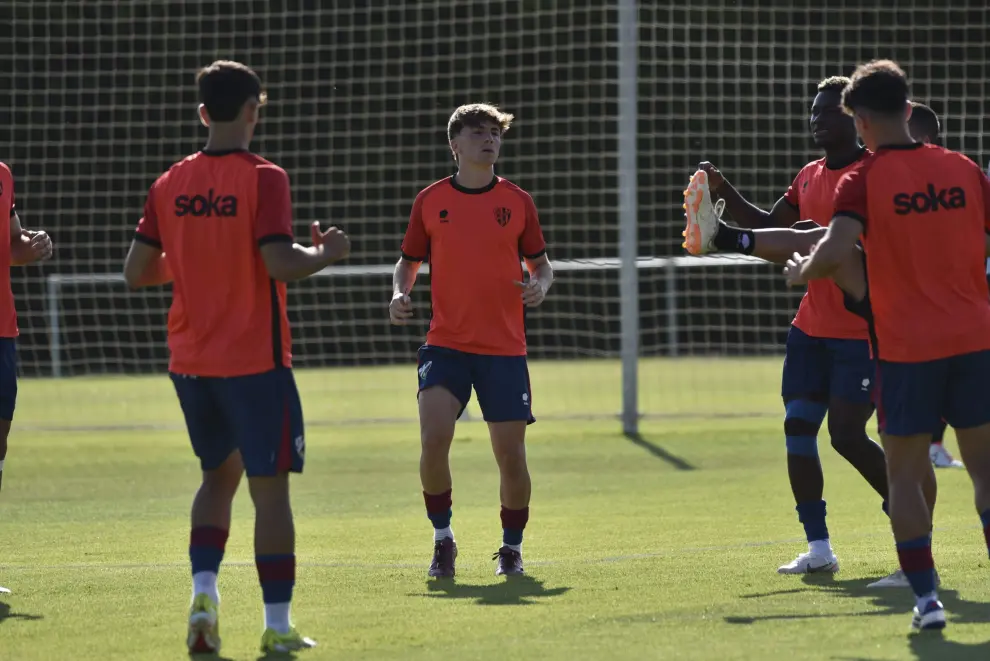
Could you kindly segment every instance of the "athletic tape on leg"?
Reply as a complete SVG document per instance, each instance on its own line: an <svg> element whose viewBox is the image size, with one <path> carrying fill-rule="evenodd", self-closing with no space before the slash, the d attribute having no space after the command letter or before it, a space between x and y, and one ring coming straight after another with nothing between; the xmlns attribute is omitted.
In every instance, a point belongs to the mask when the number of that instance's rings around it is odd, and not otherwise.
<svg viewBox="0 0 990 661"><path fill-rule="evenodd" d="M792 426L787 421L800 421L804 422L817 431L821 426L827 412L827 407L825 403L815 402L808 400L799 399L788 402L785 406L785 429ZM787 453L801 456L818 457L817 436L807 434L795 435L787 434L786 439L786 447Z"/></svg>

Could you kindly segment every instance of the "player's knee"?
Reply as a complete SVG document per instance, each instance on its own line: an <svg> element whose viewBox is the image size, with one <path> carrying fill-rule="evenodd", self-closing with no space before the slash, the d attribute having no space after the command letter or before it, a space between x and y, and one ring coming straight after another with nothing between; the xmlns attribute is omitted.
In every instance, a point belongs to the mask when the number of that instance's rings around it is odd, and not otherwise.
<svg viewBox="0 0 990 661"><path fill-rule="evenodd" d="M827 406L823 403L802 399L788 401L785 405L785 419L784 426L787 454L814 457L818 457L817 436L827 411Z"/></svg>
<svg viewBox="0 0 990 661"><path fill-rule="evenodd" d="M251 497L256 508L278 506L287 506L289 502L289 486L288 473L285 472L270 476L248 476L248 484Z"/></svg>

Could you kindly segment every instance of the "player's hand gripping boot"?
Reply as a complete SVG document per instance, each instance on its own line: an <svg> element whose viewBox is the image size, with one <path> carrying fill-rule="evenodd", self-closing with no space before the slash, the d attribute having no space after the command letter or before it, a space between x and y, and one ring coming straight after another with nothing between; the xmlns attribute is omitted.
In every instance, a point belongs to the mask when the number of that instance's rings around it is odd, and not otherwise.
<svg viewBox="0 0 990 661"><path fill-rule="evenodd" d="M713 205L708 183L708 174L702 170L698 170L692 176L688 186L684 193L684 205L686 224L685 230L682 234L685 238L683 246L691 255L701 255L716 251L714 240L719 228L719 221L725 205L724 200L719 200Z"/></svg>

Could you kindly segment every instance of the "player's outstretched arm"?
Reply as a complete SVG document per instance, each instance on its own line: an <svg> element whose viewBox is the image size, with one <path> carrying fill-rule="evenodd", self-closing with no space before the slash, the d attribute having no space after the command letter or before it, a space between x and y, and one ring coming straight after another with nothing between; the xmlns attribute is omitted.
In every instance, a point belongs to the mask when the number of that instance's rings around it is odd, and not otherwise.
<svg viewBox="0 0 990 661"><path fill-rule="evenodd" d="M286 282L303 279L316 273L331 264L348 257L350 249L350 240L343 231L335 227L331 227L325 232L321 232L318 220L311 225L312 246L306 247L293 242L287 236L285 241L273 241L264 243L260 248L262 258L270 277L276 280Z"/></svg>
<svg viewBox="0 0 990 661"><path fill-rule="evenodd" d="M393 272L393 294L389 306L390 322L394 325L405 325L413 316L413 309L410 295L422 262L400 257Z"/></svg>
<svg viewBox="0 0 990 661"><path fill-rule="evenodd" d="M707 161L699 164L699 168L707 173L709 178L709 189L720 196L725 202L726 208L734 221L743 228L782 228L790 226L800 221L799 211L782 196L768 212L748 202L724 177L714 165Z"/></svg>
<svg viewBox="0 0 990 661"><path fill-rule="evenodd" d="M809 257L801 260L799 272L795 274L793 280L789 278L790 284L802 284L812 280L831 277L856 250L859 238L863 231L863 225L860 220L846 215L839 214L833 218L823 238Z"/></svg>
<svg viewBox="0 0 990 661"><path fill-rule="evenodd" d="M24 229L18 216L15 212L10 218L11 264L16 265L24 265L51 258L53 251L53 246L50 238L45 231L31 231Z"/></svg>
<svg viewBox="0 0 990 661"><path fill-rule="evenodd" d="M123 274L127 286L132 289L163 285L172 281L172 275L160 245L153 244L153 242L136 238L132 242L125 260Z"/></svg>

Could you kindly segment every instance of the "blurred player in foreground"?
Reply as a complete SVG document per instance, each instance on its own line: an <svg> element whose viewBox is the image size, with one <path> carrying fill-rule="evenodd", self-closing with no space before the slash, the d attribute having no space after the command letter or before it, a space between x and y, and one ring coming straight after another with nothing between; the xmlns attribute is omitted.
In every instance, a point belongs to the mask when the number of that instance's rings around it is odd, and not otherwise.
<svg viewBox="0 0 990 661"><path fill-rule="evenodd" d="M858 470L885 502L888 494L884 453L869 437L865 427L873 412L873 389L876 367L870 353L867 324L844 308L842 294L832 282L811 282L788 333L782 378L788 475L799 519L806 533L809 550L778 569L781 574L836 573L840 566L831 545L827 526L823 476L816 438L827 414L832 447ZM821 81L811 107L810 127L814 143L825 151L825 157L802 167L783 197L767 213L746 201L711 163L702 163L685 193L687 220L685 248L694 255L717 251L752 253L752 233L711 231L723 203L737 223L745 227L789 227L806 218L823 227L831 220L835 183L868 155L857 139L854 123L841 110L841 93L849 78L833 77ZM722 196L718 206L712 207L708 188ZM781 262L791 256L792 251L780 254Z"/></svg>
<svg viewBox="0 0 990 661"><path fill-rule="evenodd" d="M256 512L254 549L264 605L263 652L287 652L313 646L315 642L300 635L290 622L290 608L296 571L294 523L289 494L289 472L302 472L305 448L302 409L291 369L291 344L284 283L312 275L350 252L348 238L334 227L322 234L317 223L312 226L312 248L294 244L289 181L285 171L248 150L265 98L260 79L250 68L236 62L218 61L198 72L201 122L210 129L205 149L173 165L151 188L124 267L125 280L133 288L173 283L173 299L168 322L170 373L186 422L191 442L203 470L203 481L193 502L189 554L194 578L188 641L190 652L214 653L220 648L217 577L230 527L232 501L245 471Z"/></svg>
<svg viewBox="0 0 990 661"><path fill-rule="evenodd" d="M929 445L943 418L954 427L965 464L972 478L986 542L990 548L990 390L985 387L986 374L990 371L990 294L985 276L986 233L990 231L990 182L978 166L962 154L912 140L907 121L911 111L906 75L891 61L875 61L859 67L843 94L844 109L854 117L859 134L875 154L843 178L836 191L835 215L826 234L810 257L794 259L799 271L788 278L796 284L832 275L862 235L879 364L880 406L884 419L882 438L887 455L891 495L890 514L900 562L917 598L911 626L915 629L942 629L947 621L936 591L936 578L931 549L931 516L922 487L930 470Z"/></svg>
<svg viewBox="0 0 990 661"><path fill-rule="evenodd" d="M0 285L0 487L2 482L4 464L7 452L7 443L16 403L17 387L16 339L19 333L10 277L11 265L23 265L50 258L52 254L52 243L45 231L29 231L23 228L15 209L14 181L8 165L0 162L0 238ZM0 588L0 593L10 593L6 588Z"/></svg>
<svg viewBox="0 0 990 661"><path fill-rule="evenodd" d="M432 314L429 332L418 356L419 393L418 399L421 434L420 473L427 514L434 528L434 548L429 577L454 577L457 548L451 526L453 490L448 458L456 421L465 408L474 389L487 425L500 474L502 544L494 557L497 575L523 574L521 546L529 514L531 483L526 460L525 439L527 424L534 422L527 359L525 308L540 306L554 279L535 205L529 193L493 173L503 137L514 117L484 103L456 108L448 123L448 140L458 173L426 187L415 199L395 270L389 313L392 324L406 324L414 316L410 295L421 263L430 261ZM530 278L525 281L519 255L524 257Z"/></svg>

